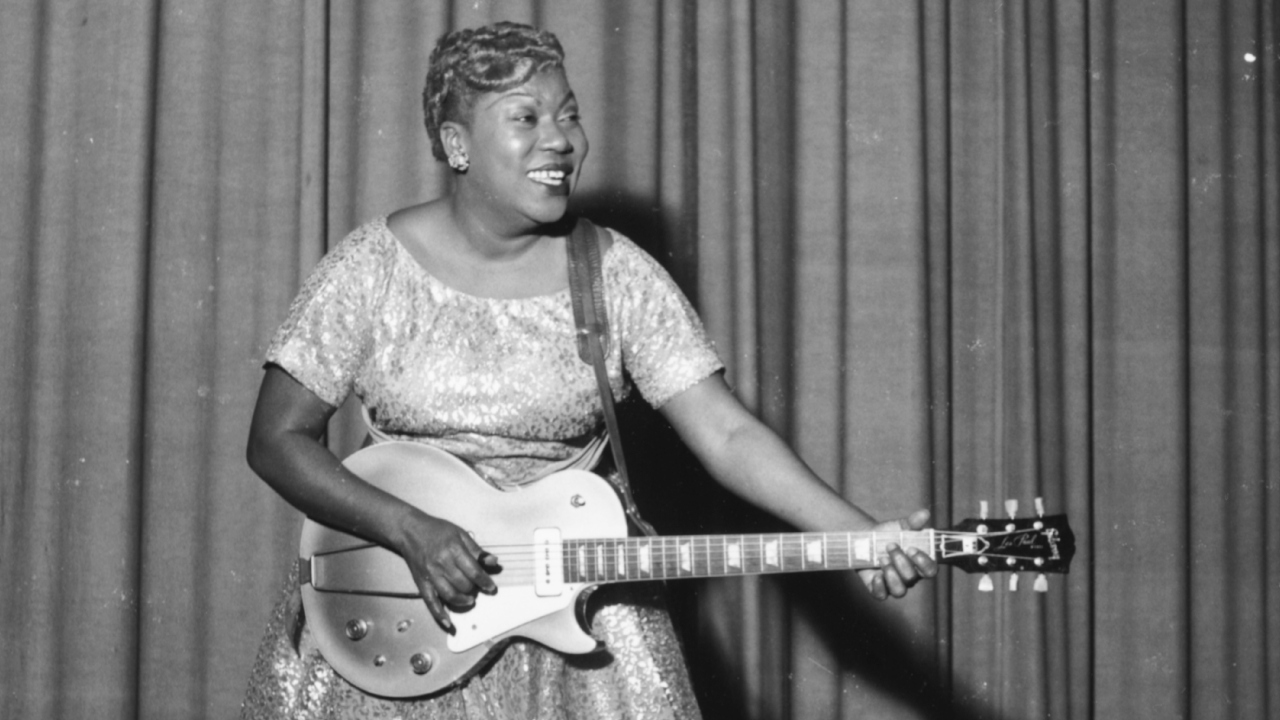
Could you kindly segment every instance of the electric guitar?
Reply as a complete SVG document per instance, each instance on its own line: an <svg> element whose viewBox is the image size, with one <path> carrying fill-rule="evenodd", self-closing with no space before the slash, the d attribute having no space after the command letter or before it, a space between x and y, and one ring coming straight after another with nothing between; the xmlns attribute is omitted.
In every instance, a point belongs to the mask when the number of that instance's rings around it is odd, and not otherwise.
<svg viewBox="0 0 1280 720"><path fill-rule="evenodd" d="M528 638L565 653L588 653L599 645L584 629L578 612L587 593L603 583L878 567L887 558L887 544L920 549L939 562L953 564L971 572L1010 571L1067 572L1075 544L1065 516L966 522L949 531L835 532L694 536L628 537L625 515L613 488L601 477L582 470L563 470L513 492L497 491L454 456L416 442L388 442L364 448L343 463L356 475L437 517L442 517L473 533L479 545L497 557L502 570L491 575L499 590L493 595L478 594L474 607L450 614L456 632L447 634L430 615L404 560L392 551L307 518L300 541L301 596L308 625L323 656L340 675L366 692L387 697L414 697L440 692L466 679L511 638Z"/></svg>

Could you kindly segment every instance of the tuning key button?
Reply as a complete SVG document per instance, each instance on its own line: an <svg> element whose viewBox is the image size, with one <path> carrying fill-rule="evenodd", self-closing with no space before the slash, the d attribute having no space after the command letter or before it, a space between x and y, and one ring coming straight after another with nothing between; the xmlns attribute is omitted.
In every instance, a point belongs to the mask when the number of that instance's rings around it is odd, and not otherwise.
<svg viewBox="0 0 1280 720"><path fill-rule="evenodd" d="M353 641L358 641L365 637L369 631L370 625L368 621L364 619L352 619L347 622L345 626L345 633L348 638Z"/></svg>
<svg viewBox="0 0 1280 720"><path fill-rule="evenodd" d="M1005 503L1006 512L1011 519L1015 518L1017 513L1019 505L1017 499L1007 499Z"/></svg>
<svg viewBox="0 0 1280 720"><path fill-rule="evenodd" d="M1033 589L1037 592L1048 592L1048 581L1046 575L1042 573L1038 575L1033 585Z"/></svg>
<svg viewBox="0 0 1280 720"><path fill-rule="evenodd" d="M416 653L410 659L410 663L415 674L423 675L429 672L433 664L431 657L425 653Z"/></svg>
<svg viewBox="0 0 1280 720"><path fill-rule="evenodd" d="M1019 579L1018 581L1019 576L1015 573L1010 575L1009 580L1009 592L1016 592L1018 589Z"/></svg>
<svg viewBox="0 0 1280 720"><path fill-rule="evenodd" d="M989 574L984 574L979 582L978 588L980 592L994 592L994 584Z"/></svg>

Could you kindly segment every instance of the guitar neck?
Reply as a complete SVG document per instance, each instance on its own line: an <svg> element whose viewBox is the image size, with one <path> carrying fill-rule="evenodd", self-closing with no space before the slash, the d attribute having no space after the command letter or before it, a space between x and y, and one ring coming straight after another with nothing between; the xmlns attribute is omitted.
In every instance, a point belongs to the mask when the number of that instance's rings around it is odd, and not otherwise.
<svg viewBox="0 0 1280 720"><path fill-rule="evenodd" d="M586 539L565 539L562 546L563 576L566 582L600 583L836 570L851 570L877 567L883 564L890 545L918 549L936 558L936 532L931 529L922 531L876 532L834 532L643 537Z"/></svg>

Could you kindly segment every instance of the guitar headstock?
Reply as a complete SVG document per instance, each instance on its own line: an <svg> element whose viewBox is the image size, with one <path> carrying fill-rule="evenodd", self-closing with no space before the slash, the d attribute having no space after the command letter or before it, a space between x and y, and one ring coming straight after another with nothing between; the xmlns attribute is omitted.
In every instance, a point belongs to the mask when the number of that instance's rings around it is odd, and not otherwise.
<svg viewBox="0 0 1280 720"><path fill-rule="evenodd" d="M1015 518L1017 504L1009 501L1010 517L1006 519L987 519L984 505L981 519L968 519L941 533L937 560L972 573L1008 572L1067 573L1075 550L1074 536L1065 515L1043 515L1042 502L1036 499L1037 517ZM984 578L981 589L991 590L990 578ZM1036 583L1036 590L1042 590L1046 585L1042 576ZM1011 580L1011 589L1016 589L1016 575Z"/></svg>

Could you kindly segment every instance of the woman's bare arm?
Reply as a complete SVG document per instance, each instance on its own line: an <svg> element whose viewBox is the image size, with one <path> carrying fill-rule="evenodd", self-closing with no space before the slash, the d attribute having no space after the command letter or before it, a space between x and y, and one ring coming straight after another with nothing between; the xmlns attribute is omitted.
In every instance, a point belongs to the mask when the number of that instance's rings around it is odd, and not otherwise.
<svg viewBox="0 0 1280 720"><path fill-rule="evenodd" d="M743 407L718 374L673 397L660 410L711 474L734 493L803 530L873 530L922 529L928 521L928 511L921 510L904 519L880 523L842 497L813 473L782 439ZM931 577L937 573L936 563L921 551L890 548L890 564L880 571L863 571L862 576L875 597L882 599L889 595L900 597L922 577Z"/></svg>
<svg viewBox="0 0 1280 720"><path fill-rule="evenodd" d="M467 533L451 523L429 515L351 474L320 440L335 409L278 367L272 366L266 370L253 417L247 451L248 465L286 500L313 519L360 536L397 551L407 560L429 609L443 627L451 627L442 602L459 608L471 605L477 591L493 593L497 589L480 561L483 551Z"/></svg>

